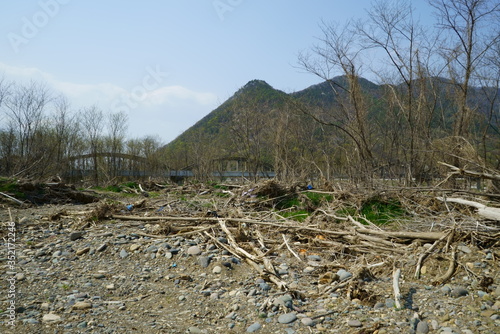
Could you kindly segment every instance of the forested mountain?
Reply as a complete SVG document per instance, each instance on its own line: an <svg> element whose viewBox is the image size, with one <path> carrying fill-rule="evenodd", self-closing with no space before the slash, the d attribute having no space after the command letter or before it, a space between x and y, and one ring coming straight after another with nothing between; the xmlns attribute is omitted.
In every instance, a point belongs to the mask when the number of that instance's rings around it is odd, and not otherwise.
<svg viewBox="0 0 500 334"><path fill-rule="evenodd" d="M500 136L498 132L499 118L499 90L471 87L469 104L475 110L469 138L455 137L452 126L456 111L453 94L454 88L451 81L441 78L425 78L413 84L411 105L406 96L405 86L378 85L363 78L351 78L340 76L291 94L277 90L262 80L251 80L230 98L162 149L164 157L174 169L186 168L197 171L199 176L206 175L211 171L227 168L226 160L246 161L245 168L253 172L273 168L281 178L298 178L346 176L362 178L366 173L389 177L400 177L411 165L413 176L423 179L435 169L436 159L445 160L467 151L468 158L481 164L497 164Z"/></svg>

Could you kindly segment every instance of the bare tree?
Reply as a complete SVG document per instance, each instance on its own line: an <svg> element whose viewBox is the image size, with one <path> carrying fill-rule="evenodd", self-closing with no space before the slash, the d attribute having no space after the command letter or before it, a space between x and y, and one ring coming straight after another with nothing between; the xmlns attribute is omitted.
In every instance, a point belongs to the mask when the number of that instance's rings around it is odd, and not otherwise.
<svg viewBox="0 0 500 334"><path fill-rule="evenodd" d="M24 171L28 170L38 163L40 157L46 152L36 151L36 138L37 132L41 129L44 117L44 111L47 104L50 100L50 95L49 91L44 84L37 83L33 81L26 85L20 85L14 86L12 92L7 98L5 102L7 113L15 130L18 143L17 154L19 155L21 165Z"/></svg>
<svg viewBox="0 0 500 334"><path fill-rule="evenodd" d="M116 113L109 114L108 118L109 140L109 152L111 155L108 168L109 172L113 177L117 175L119 170L122 169L121 158L117 157L117 154L122 153L124 149L124 142L128 125L128 116L123 112L118 112Z"/></svg>
<svg viewBox="0 0 500 334"><path fill-rule="evenodd" d="M488 53L500 39L500 1L496 0L428 0L429 4L435 8L438 21L438 28L443 29L442 56L447 66L449 77L453 82L457 99L457 113L454 123L454 135L459 136L468 136L475 106L468 105L471 85L474 82L476 71Z"/></svg>
<svg viewBox="0 0 500 334"><path fill-rule="evenodd" d="M102 140L102 131L104 127L104 115L101 109L97 105L93 105L88 107L83 108L80 113L81 117L81 121L83 133L86 138L91 156L92 156L92 166L94 174L94 182L99 185L99 163L98 154L100 151L100 147Z"/></svg>
<svg viewBox="0 0 500 334"><path fill-rule="evenodd" d="M361 167L355 177L364 180L370 179L374 160L372 152L371 133L367 117L369 102L362 91L360 83L360 73L361 63L360 54L361 50L358 45L356 32L351 29L351 23L341 26L334 24L329 25L324 23L322 27L323 32L322 43L313 48L313 54L303 54L298 57L300 66L328 82L336 101L336 107L328 112L320 109L316 111L304 109L314 119L321 124L335 127L352 141L354 147L351 151L356 164ZM343 74L343 80L332 80L335 74Z"/></svg>

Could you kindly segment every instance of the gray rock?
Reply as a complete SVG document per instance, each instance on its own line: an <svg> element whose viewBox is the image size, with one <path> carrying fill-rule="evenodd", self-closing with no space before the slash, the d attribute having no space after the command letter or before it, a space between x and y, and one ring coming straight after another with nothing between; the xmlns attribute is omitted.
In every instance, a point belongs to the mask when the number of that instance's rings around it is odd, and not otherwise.
<svg viewBox="0 0 500 334"><path fill-rule="evenodd" d="M354 320L356 319L352 320L349 320L347 324L349 325L347 326L354 327L362 327L362 323L358 320Z"/></svg>
<svg viewBox="0 0 500 334"><path fill-rule="evenodd" d="M321 261L321 257L318 255L310 255L306 257L308 258L307 259L311 261Z"/></svg>
<svg viewBox="0 0 500 334"><path fill-rule="evenodd" d="M69 237L71 241L74 241L79 239L83 237L84 232L82 231L78 231L70 233Z"/></svg>
<svg viewBox="0 0 500 334"><path fill-rule="evenodd" d="M302 318L301 321L303 325L312 327L316 325L315 324L314 320L308 317L304 317L306 318Z"/></svg>
<svg viewBox="0 0 500 334"><path fill-rule="evenodd" d="M429 327L426 321L419 321L416 327L416 333L421 334L427 334L429 331Z"/></svg>
<svg viewBox="0 0 500 334"><path fill-rule="evenodd" d="M195 255L200 255L202 251L201 250L198 246L192 246L188 248L187 253L187 254L197 256Z"/></svg>
<svg viewBox="0 0 500 334"><path fill-rule="evenodd" d="M453 289L452 289L450 293L450 297L451 296L456 298L468 295L468 290L462 287L457 287Z"/></svg>
<svg viewBox="0 0 500 334"><path fill-rule="evenodd" d="M471 249L467 246L463 245L461 245L456 248L461 251L462 251L462 252L467 254L471 253Z"/></svg>
<svg viewBox="0 0 500 334"><path fill-rule="evenodd" d="M119 256L123 259L127 257L128 257L129 254L128 253L125 249L121 249L121 252L120 250Z"/></svg>
<svg viewBox="0 0 500 334"><path fill-rule="evenodd" d="M107 245L108 244L104 243L100 245L99 245L96 250L99 252L100 252L104 251L107 247Z"/></svg>
<svg viewBox="0 0 500 334"><path fill-rule="evenodd" d="M352 273L345 271L342 272L337 274L339 276L339 280L342 281L343 281L351 277L352 277Z"/></svg>
<svg viewBox="0 0 500 334"><path fill-rule="evenodd" d="M145 252L152 253L156 253L158 251L158 247L154 245L149 246L148 248L146 248Z"/></svg>
<svg viewBox="0 0 500 334"><path fill-rule="evenodd" d="M198 260L199 263L201 267L205 268L209 266L211 259L210 257L204 256L200 256Z"/></svg>
<svg viewBox="0 0 500 334"><path fill-rule="evenodd" d="M220 274L222 272L222 268L219 266L215 266L212 271L214 274Z"/></svg>
<svg viewBox="0 0 500 334"><path fill-rule="evenodd" d="M39 321L37 319L33 318L27 318L29 319L24 319L22 320L23 324L39 324Z"/></svg>
<svg viewBox="0 0 500 334"><path fill-rule="evenodd" d="M203 331L196 327L193 326L188 328L188 333L198 334L202 334L203 332Z"/></svg>
<svg viewBox="0 0 500 334"><path fill-rule="evenodd" d="M287 314L283 314L278 317L278 322L282 324L286 324L294 322L297 318L296 314L294 313L285 313Z"/></svg>
<svg viewBox="0 0 500 334"><path fill-rule="evenodd" d="M250 332L250 333L258 331L261 327L262 327L260 323L256 322L257 323L254 323L247 328L246 332Z"/></svg>

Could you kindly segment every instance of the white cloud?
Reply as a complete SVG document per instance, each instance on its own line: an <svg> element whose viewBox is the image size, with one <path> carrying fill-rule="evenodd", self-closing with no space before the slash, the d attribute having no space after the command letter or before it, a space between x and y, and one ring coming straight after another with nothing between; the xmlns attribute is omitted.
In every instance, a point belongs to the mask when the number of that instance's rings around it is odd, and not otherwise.
<svg viewBox="0 0 500 334"><path fill-rule="evenodd" d="M198 92L182 86L177 85L163 86L159 83L153 87L144 86L142 82L138 82L137 86L127 89L111 83L86 84L61 81L52 75L37 68L11 66L0 62L0 77L2 73L7 81L26 82L33 80L43 82L56 93L63 93L76 110L82 107L96 104L105 111L125 111L129 117L129 129L132 136L151 135L157 134L167 141L171 140L188 128L216 107L218 99L215 94L208 92Z"/></svg>

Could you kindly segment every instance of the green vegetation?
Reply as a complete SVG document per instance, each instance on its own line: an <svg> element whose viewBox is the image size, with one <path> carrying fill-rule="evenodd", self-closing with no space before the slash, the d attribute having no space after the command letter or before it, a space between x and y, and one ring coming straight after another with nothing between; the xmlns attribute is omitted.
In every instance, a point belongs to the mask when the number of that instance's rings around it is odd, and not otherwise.
<svg viewBox="0 0 500 334"><path fill-rule="evenodd" d="M360 212L361 215L371 222L377 225L383 225L389 223L393 220L404 216L407 214L399 201L394 199L383 200L374 198L365 202L362 206Z"/></svg>
<svg viewBox="0 0 500 334"><path fill-rule="evenodd" d="M0 177L0 192L8 193L9 194L18 199L24 199L26 198L26 194L20 189L17 181L13 179Z"/></svg>

